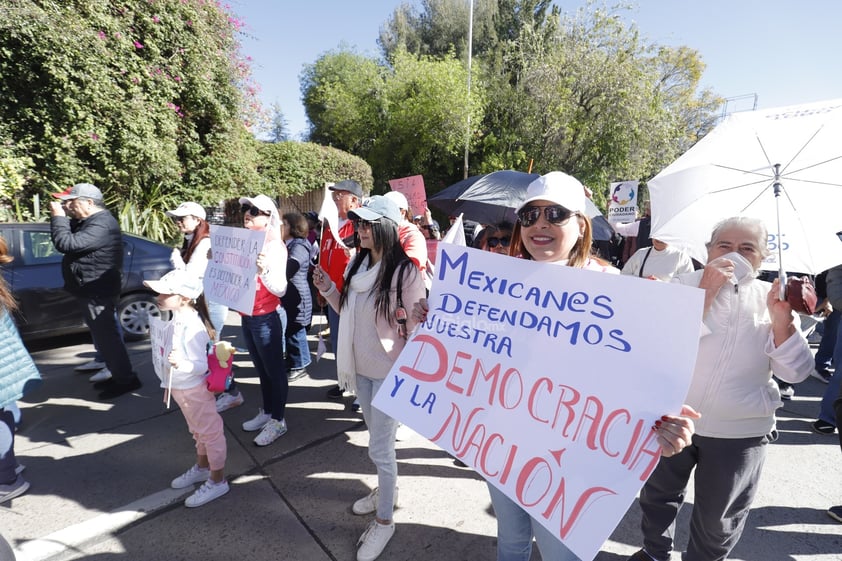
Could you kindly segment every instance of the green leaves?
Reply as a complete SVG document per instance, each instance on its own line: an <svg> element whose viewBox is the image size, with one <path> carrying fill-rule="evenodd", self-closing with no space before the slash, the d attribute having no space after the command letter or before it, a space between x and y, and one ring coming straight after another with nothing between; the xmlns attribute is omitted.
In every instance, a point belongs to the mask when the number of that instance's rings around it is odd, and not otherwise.
<svg viewBox="0 0 842 561"><path fill-rule="evenodd" d="M32 158L31 172L24 181L25 195L46 191L51 182L65 186L81 181L95 182L113 200L158 204L157 198L144 201L140 195L151 189L202 201L217 200L233 189L243 189L257 181L255 145L246 127L260 118L249 78L248 67L239 55L237 39L240 22L213 0L161 0L124 3L113 0L66 0L59 2L12 0L0 5L0 122L6 124L4 140ZM131 223L141 233L152 221L145 219Z"/></svg>

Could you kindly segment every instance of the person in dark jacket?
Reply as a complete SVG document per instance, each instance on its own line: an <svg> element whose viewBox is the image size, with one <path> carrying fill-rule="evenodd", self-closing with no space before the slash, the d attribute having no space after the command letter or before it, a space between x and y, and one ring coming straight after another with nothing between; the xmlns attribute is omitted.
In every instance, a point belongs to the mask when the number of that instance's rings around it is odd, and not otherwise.
<svg viewBox="0 0 842 561"><path fill-rule="evenodd" d="M141 382L132 368L128 353L119 331L116 318L116 308L122 282L123 241L117 220L104 208L102 192L95 186L87 183L79 183L61 193L53 195L62 201L52 201L50 206L52 240L57 250L64 254L62 262L62 273L66 289L76 297L87 325L112 377L94 384L95 389L103 390L99 393L99 399L111 399L141 388Z"/></svg>
<svg viewBox="0 0 842 561"><path fill-rule="evenodd" d="M311 362L310 353L306 335L312 320L312 303L308 277L312 244L307 240L308 226L306 217L299 213L288 213L283 215L283 238L288 250L288 258L286 268L287 290L281 301L286 314L285 341L289 381L294 381L307 375L306 368Z"/></svg>

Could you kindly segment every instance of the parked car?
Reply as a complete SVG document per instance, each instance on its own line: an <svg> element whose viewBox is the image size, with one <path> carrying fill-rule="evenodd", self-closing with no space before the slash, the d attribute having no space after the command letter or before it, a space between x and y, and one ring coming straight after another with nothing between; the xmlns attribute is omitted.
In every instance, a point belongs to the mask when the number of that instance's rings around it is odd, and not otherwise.
<svg viewBox="0 0 842 561"><path fill-rule="evenodd" d="M0 234L6 241L14 261L2 267L2 272L19 304L20 310L16 318L21 335L26 341L87 330L74 297L64 289L61 268L62 255L52 244L49 223L0 223ZM143 280L157 280L172 268L170 260L171 248L142 237L124 233L123 285L117 309L118 318L126 340L137 340L148 336L150 316L161 317L162 313L157 306L155 294L143 285Z"/></svg>

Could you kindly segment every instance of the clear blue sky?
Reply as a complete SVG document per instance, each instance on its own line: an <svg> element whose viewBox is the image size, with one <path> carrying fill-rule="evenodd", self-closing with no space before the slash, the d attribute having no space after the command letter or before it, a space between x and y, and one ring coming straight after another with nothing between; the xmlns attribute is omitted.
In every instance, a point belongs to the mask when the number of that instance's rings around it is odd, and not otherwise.
<svg viewBox="0 0 842 561"><path fill-rule="evenodd" d="M756 93L759 109L842 97L842 60L838 36L842 27L842 0L640 0L638 8L623 13L626 20L636 22L643 35L652 42L668 45L685 45L698 50L707 67L701 83L725 98ZM353 47L362 54L380 55L376 41L381 26L402 0L229 0L232 10L246 22L242 46L244 54L252 58L254 80L261 89L260 97L266 108L275 101L280 104L294 136L306 129L306 118L301 101L299 76L304 65L314 62L320 55L343 44ZM753 99L734 102L731 107L741 110L751 109ZM582 1L555 2L567 11L574 11Z"/></svg>

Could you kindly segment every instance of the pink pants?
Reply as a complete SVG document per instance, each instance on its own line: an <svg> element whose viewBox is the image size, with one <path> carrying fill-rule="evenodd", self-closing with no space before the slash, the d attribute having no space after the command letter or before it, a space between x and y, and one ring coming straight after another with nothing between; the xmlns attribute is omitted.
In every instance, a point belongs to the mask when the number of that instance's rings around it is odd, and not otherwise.
<svg viewBox="0 0 842 561"><path fill-rule="evenodd" d="M211 470L220 470L224 468L227 454L226 443L222 418L216 410L216 405L214 395L208 391L207 386L203 383L192 388L186 389L173 389L172 394L182 411L195 441L197 454L207 456Z"/></svg>

